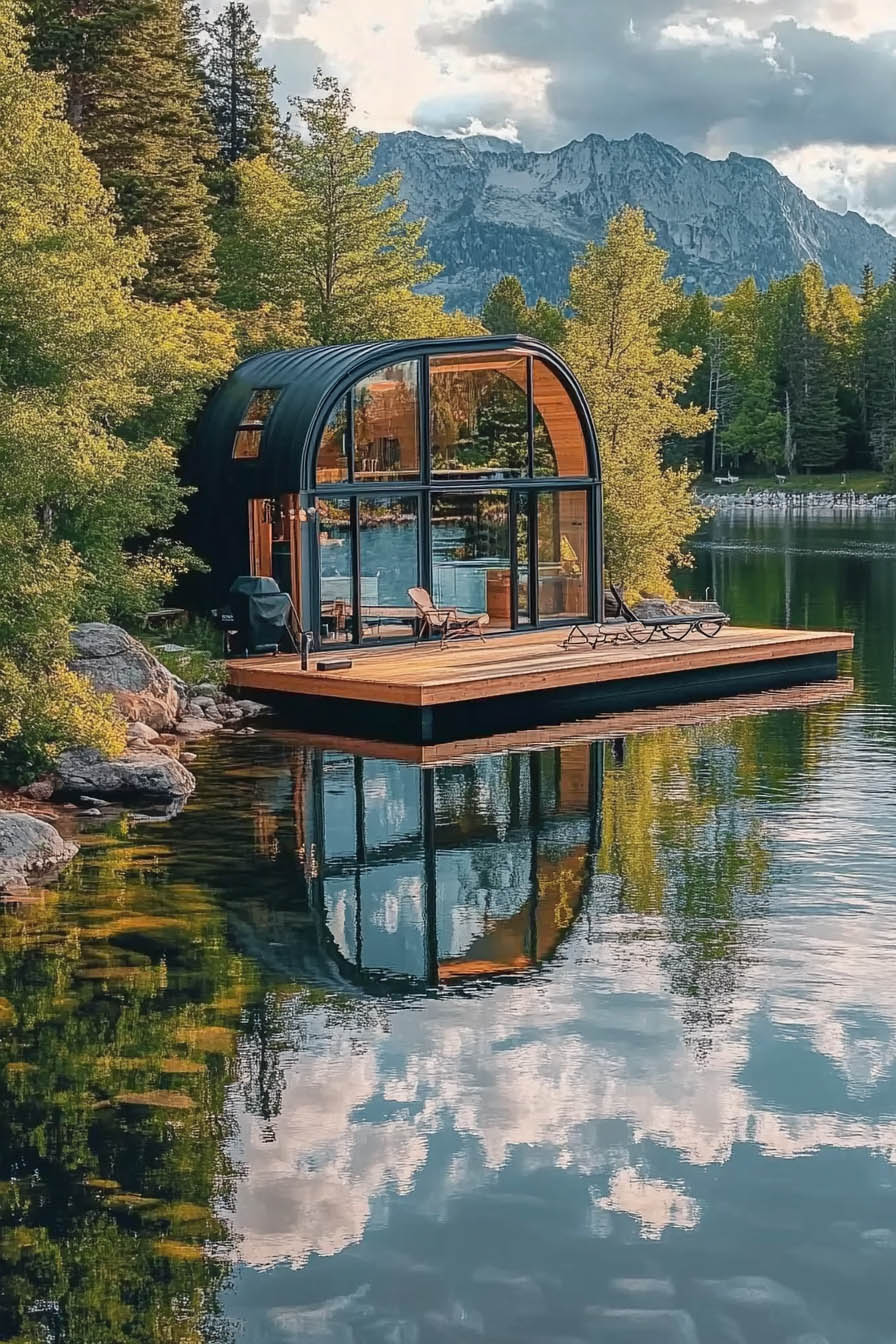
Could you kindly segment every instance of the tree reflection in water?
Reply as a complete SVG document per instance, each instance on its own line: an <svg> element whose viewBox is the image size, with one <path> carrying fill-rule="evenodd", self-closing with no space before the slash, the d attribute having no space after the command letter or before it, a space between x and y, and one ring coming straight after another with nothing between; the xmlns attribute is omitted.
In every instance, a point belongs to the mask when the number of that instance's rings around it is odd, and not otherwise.
<svg viewBox="0 0 896 1344"><path fill-rule="evenodd" d="M755 813L757 792L774 786L811 788L811 777L781 757L783 739L770 715L693 730L672 728L629 740L623 761L600 741L427 766L315 748L284 735L207 748L198 795L181 816L163 827L118 822L92 835L61 887L34 901L6 905L0 923L0 1339L99 1344L215 1340L228 1335L218 1302L237 1248L228 1216L243 1176L231 1121L234 1106L259 1120L264 1142L276 1139L290 1057L302 1049L303 1012L331 1022L334 1039L363 1044L385 1024L392 998L454 995L521 984L564 955L571 933L597 944L605 921L633 912L632 944L662 936L665 973L694 1048L707 1052L761 934L772 840Z"/></svg>

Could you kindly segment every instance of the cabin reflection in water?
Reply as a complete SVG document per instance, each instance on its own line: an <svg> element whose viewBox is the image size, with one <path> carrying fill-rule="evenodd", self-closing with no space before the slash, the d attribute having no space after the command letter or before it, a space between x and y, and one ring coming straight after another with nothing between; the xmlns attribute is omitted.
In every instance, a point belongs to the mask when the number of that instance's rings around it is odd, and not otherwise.
<svg viewBox="0 0 896 1344"><path fill-rule="evenodd" d="M295 797L299 850L323 946L340 979L372 993L401 993L438 985L455 986L477 978L526 972L555 954L576 919L589 886L600 841L603 743L589 743L532 752L480 757L470 761L427 767L318 749L302 750Z"/></svg>

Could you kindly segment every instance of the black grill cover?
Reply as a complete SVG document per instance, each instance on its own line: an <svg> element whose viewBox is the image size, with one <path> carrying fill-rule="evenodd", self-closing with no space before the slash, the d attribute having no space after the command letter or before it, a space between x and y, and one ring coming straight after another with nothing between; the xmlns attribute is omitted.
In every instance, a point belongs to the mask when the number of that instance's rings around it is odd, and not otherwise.
<svg viewBox="0 0 896 1344"><path fill-rule="evenodd" d="M275 580L261 576L239 576L229 589L235 624L239 633L239 644L248 654L278 651L287 634L291 603L289 596L281 591Z"/></svg>

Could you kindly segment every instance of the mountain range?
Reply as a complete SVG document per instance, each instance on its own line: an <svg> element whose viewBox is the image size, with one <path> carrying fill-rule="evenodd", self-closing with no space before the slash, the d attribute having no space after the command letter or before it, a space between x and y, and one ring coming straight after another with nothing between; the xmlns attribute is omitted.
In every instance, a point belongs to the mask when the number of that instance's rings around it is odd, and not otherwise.
<svg viewBox="0 0 896 1344"><path fill-rule="evenodd" d="M896 238L854 212L838 214L816 204L767 160L732 153L723 161L680 151L644 133L616 141L595 134L548 152L534 152L492 135L451 138L404 132L381 135L374 168L377 174L396 169L402 173L401 197L408 201L410 218L427 218L425 237L431 256L445 268L427 288L445 295L449 306L477 312L492 284L505 272L519 275L530 302L542 295L556 302L567 295L569 268L589 240L601 241L608 219L626 204L642 207L660 245L670 253L669 274L682 276L686 287L723 295L751 274L761 287L817 259L830 282L858 287L863 265L870 262L880 280L888 277L896 255Z"/></svg>

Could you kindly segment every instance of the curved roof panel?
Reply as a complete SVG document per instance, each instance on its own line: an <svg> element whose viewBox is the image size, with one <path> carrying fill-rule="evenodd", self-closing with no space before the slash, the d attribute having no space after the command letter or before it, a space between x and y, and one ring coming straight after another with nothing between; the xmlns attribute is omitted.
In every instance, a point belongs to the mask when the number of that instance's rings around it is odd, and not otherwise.
<svg viewBox="0 0 896 1344"><path fill-rule="evenodd" d="M189 478L202 489L233 491L246 499L314 489L315 457L323 426L334 407L356 381L387 365L423 356L449 355L458 351L485 352L518 348L539 356L552 368L565 386L581 417L594 478L600 475L595 431L585 398L571 370L553 350L530 337L506 336L391 341L294 349L257 354L242 362L212 397L198 424ZM259 458L232 460L233 440L255 389L282 389L264 424Z"/></svg>

